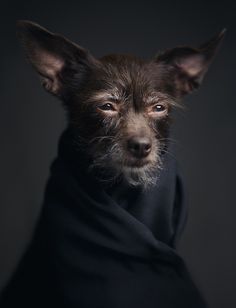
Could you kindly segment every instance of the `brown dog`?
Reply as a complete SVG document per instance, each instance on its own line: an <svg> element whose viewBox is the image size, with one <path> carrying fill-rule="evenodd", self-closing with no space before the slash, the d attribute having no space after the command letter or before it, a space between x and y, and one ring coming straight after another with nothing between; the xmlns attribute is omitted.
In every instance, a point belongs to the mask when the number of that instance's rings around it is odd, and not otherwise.
<svg viewBox="0 0 236 308"><path fill-rule="evenodd" d="M54 34L31 22L21 20L18 24L18 35L22 42L29 60L40 75L44 88L61 99L67 112L68 124L75 132L76 139L75 143L91 157L91 168L99 167L106 179L112 180L122 177L129 183L133 185L141 185L145 188L155 183L157 178L156 169L161 168L161 153L165 151L168 138L171 111L173 107L178 106L182 97L199 87L224 35L224 30L212 39L198 48L186 47L178 47L164 52L149 60L144 60L132 55L122 54L113 54L104 56L99 59L94 58L89 51L75 44L58 34Z"/></svg>

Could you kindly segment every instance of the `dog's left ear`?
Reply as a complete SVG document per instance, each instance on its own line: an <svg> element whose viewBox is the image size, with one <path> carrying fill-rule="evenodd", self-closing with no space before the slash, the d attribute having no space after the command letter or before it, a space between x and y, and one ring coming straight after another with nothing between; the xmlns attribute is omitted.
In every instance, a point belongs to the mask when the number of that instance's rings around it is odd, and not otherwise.
<svg viewBox="0 0 236 308"><path fill-rule="evenodd" d="M180 97L191 92L199 87L219 47L225 34L226 28L217 35L210 40L203 44L198 48L194 48L185 46L181 47L177 47L166 51L158 55L155 60L158 63L162 64L170 73L174 80L174 86L176 87L177 95Z"/></svg>
<svg viewBox="0 0 236 308"><path fill-rule="evenodd" d="M29 61L36 70L40 76L42 84L47 91L59 97L61 97L67 92L69 87L73 87L78 90L79 86L84 82L86 78L96 65L98 65L98 60L93 57L88 50L72 42L61 35L53 33L37 24L30 21L21 20L17 22L17 35L23 46Z"/></svg>

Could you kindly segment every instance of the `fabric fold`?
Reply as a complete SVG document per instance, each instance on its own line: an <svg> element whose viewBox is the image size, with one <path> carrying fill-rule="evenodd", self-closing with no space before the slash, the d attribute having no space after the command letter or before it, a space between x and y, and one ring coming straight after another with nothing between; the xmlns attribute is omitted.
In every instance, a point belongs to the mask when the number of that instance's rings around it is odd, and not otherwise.
<svg viewBox="0 0 236 308"><path fill-rule="evenodd" d="M6 290L4 297L6 304L0 307L11 307L13 299L27 307L40 307L48 305L70 308L155 308L203 308L207 306L192 278L184 262L175 249L176 244L183 230L186 220L186 207L184 201L182 181L170 146L168 152L163 155L163 168L160 173L157 185L149 190L144 191L139 187L131 187L123 182L118 182L111 186L102 185L95 175L89 171L89 158L73 146L73 136L70 131L66 129L60 138L57 157L51 165L50 174L46 187L42 211L31 243L11 284Z"/></svg>

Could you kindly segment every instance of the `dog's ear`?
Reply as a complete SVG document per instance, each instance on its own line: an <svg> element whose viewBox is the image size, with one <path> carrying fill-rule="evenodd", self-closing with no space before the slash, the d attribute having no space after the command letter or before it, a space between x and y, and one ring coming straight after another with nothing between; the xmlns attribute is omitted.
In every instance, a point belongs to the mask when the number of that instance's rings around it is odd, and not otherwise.
<svg viewBox="0 0 236 308"><path fill-rule="evenodd" d="M173 48L166 51L158 55L155 60L158 63L164 64L167 70L170 71L171 75L174 79L174 85L178 94L180 97L186 94L190 93L194 90L199 87L219 47L225 34L225 28L217 35L210 40L203 44L198 48L194 48L186 46Z"/></svg>
<svg viewBox="0 0 236 308"><path fill-rule="evenodd" d="M17 22L17 35L22 43L26 53L27 57L40 76L42 81L42 83L46 90L57 96L62 96L67 89L65 89L67 85L73 88L73 80L74 82L74 87L77 87L98 62L89 52L89 51L79 46L60 35L52 33L35 23L28 21L21 20Z"/></svg>

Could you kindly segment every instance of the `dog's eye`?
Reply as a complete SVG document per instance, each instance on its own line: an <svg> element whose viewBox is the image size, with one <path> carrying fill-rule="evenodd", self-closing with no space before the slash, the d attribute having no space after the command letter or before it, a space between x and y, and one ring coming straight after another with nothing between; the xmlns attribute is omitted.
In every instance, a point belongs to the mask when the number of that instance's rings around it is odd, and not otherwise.
<svg viewBox="0 0 236 308"><path fill-rule="evenodd" d="M167 109L166 108L164 105L158 104L154 106L153 109L154 112L163 112Z"/></svg>
<svg viewBox="0 0 236 308"><path fill-rule="evenodd" d="M168 113L168 108L166 104L162 103L158 103L158 104L151 106L150 107L148 111L149 115L156 118L163 117L167 115Z"/></svg>
<svg viewBox="0 0 236 308"><path fill-rule="evenodd" d="M115 111L115 110L114 106L110 103L105 103L107 104L104 104L100 106L99 105L99 109L103 110L104 111Z"/></svg>

